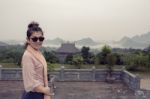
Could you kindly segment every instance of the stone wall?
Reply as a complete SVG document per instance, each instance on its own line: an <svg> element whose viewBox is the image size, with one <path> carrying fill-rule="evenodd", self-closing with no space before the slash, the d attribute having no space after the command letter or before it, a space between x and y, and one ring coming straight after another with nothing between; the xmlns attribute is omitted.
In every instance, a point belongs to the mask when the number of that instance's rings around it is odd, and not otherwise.
<svg viewBox="0 0 150 99"><path fill-rule="evenodd" d="M1 68L0 71L0 76L1 74L0 80L22 80L22 70L19 68Z"/></svg>
<svg viewBox="0 0 150 99"><path fill-rule="evenodd" d="M131 73L125 70L123 70L122 74L122 78L123 82L129 86L129 88L131 88L132 90L136 90L135 91L140 89L140 78L138 76L134 75Z"/></svg>
<svg viewBox="0 0 150 99"><path fill-rule="evenodd" d="M124 83L129 86L129 88L135 91L135 98L138 99L150 99L150 90L146 90L140 89L140 78L137 76L136 76L129 72L125 70L124 69L122 75L123 81Z"/></svg>
<svg viewBox="0 0 150 99"><path fill-rule="evenodd" d="M56 72L57 71L49 73L52 75L58 75L56 76L58 81L105 81L107 75L107 71L102 69L94 69L96 68L88 69L65 69L63 68L59 70ZM121 80L121 75L122 71L120 70L113 70L115 71L111 74L118 80Z"/></svg>

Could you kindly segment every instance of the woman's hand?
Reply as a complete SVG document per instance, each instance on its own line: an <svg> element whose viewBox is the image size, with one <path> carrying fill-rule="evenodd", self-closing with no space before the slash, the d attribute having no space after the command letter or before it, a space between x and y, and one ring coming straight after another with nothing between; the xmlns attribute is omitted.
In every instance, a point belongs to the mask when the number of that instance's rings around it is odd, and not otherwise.
<svg viewBox="0 0 150 99"><path fill-rule="evenodd" d="M50 89L49 87L45 87L45 92L44 99L51 99L50 94L51 96Z"/></svg>
<svg viewBox="0 0 150 99"><path fill-rule="evenodd" d="M49 95L50 97L50 88L49 87L45 87L44 93L45 95Z"/></svg>
<svg viewBox="0 0 150 99"><path fill-rule="evenodd" d="M51 99L50 96L44 95L44 99Z"/></svg>
<svg viewBox="0 0 150 99"><path fill-rule="evenodd" d="M53 92L52 94L49 87L45 87L45 89L44 94L50 96L55 94Z"/></svg>

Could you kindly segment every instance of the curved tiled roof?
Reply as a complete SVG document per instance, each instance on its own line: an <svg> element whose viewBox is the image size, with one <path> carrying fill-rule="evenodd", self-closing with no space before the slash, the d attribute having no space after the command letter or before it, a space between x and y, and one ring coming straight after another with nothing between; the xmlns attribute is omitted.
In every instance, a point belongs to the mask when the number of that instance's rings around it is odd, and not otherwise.
<svg viewBox="0 0 150 99"><path fill-rule="evenodd" d="M60 45L62 46L55 51L58 53L76 53L80 52L80 50L76 48L74 43L65 43Z"/></svg>

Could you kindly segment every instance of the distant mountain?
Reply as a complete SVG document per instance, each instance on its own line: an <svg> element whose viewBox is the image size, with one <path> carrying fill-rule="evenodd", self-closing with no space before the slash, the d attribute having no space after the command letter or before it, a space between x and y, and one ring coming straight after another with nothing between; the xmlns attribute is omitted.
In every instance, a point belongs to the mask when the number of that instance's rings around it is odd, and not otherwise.
<svg viewBox="0 0 150 99"><path fill-rule="evenodd" d="M94 41L90 38L85 38L80 40L74 41L70 41L71 42L75 42L76 45L80 45L83 46L81 45L89 46L93 46L98 44L98 43ZM50 45L52 44L53 45L59 45L63 43L68 42L68 41L66 41L60 38L56 38L56 39L51 40L47 40L43 43L45 44Z"/></svg>
<svg viewBox="0 0 150 99"><path fill-rule="evenodd" d="M76 41L75 42L76 45L89 46L94 46L99 44L100 43L96 42L90 38L83 38L83 39Z"/></svg>
<svg viewBox="0 0 150 99"><path fill-rule="evenodd" d="M24 41L18 40L6 40L8 41L3 41L6 43L10 45L16 45L20 44L23 45L24 43Z"/></svg>
<svg viewBox="0 0 150 99"><path fill-rule="evenodd" d="M126 37L124 37L119 41L121 44L125 44L127 42L131 40L130 38L125 36Z"/></svg>
<svg viewBox="0 0 150 99"><path fill-rule="evenodd" d="M76 42L74 43L78 46L89 46L95 48L99 48L106 44L109 45L114 48L133 48L142 49L148 47L150 44L150 32L140 35L135 35L135 36L131 38L127 37L123 37L121 40L117 41L105 41L97 42L90 38L91 37L81 39L76 41L68 41L71 42ZM56 38L51 40L49 39L44 41L44 45L48 46L52 46L57 47L61 45L63 43L69 42L60 38ZM7 40L9 41L5 41L5 43L10 45L15 44L24 44L24 41L14 40ZM2 45L4 44L5 46L4 42L3 40L3 43L0 44Z"/></svg>
<svg viewBox="0 0 150 99"><path fill-rule="evenodd" d="M74 41L67 41L60 38L54 38L56 39L51 39L53 40L48 39L44 41L44 45L61 45L62 43L71 42L75 42L76 45L85 46L94 46L99 44L100 43L96 42L90 38L85 38L80 40ZM13 40L8 40L4 42L11 45L13 45L22 44L20 45L24 44L25 41Z"/></svg>
<svg viewBox="0 0 150 99"><path fill-rule="evenodd" d="M143 43L147 43L148 44L149 43L150 45L150 32L149 32L145 34L138 36L140 35L137 35L133 37L132 36L132 40Z"/></svg>
<svg viewBox="0 0 150 99"><path fill-rule="evenodd" d="M7 46L8 46L8 44L0 41L0 47Z"/></svg>
<svg viewBox="0 0 150 99"><path fill-rule="evenodd" d="M150 32L147 33L140 36L137 35L131 38L127 37L123 37L120 41L116 42L118 43L122 46L126 48L138 48L142 49L145 48L150 45Z"/></svg>
<svg viewBox="0 0 150 99"><path fill-rule="evenodd" d="M62 39L60 38L56 38L52 40L48 40L44 41L45 44L52 45L50 44L55 45L61 45L59 44L66 42Z"/></svg>

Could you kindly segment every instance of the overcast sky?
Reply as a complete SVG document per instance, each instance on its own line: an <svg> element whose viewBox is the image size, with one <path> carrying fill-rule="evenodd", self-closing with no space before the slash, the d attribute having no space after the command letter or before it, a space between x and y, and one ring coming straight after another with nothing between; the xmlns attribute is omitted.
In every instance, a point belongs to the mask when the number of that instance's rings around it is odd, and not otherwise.
<svg viewBox="0 0 150 99"><path fill-rule="evenodd" d="M120 40L124 36L132 37L136 35L140 35L146 33L150 31L150 0L0 0L0 40L12 39L16 39L23 40L26 38L26 34L27 26L32 20L39 22L39 23L43 30L47 39L53 39L57 37L68 40L77 40L82 38L89 37L97 41L106 40Z"/></svg>

